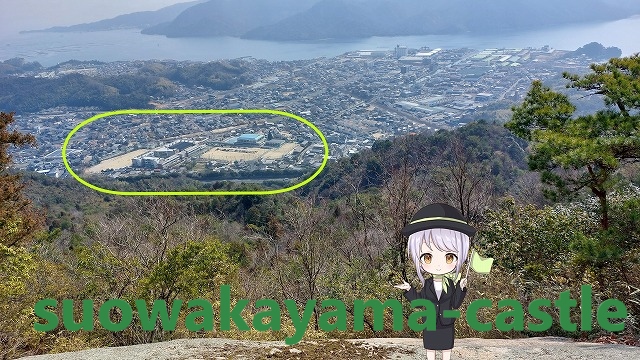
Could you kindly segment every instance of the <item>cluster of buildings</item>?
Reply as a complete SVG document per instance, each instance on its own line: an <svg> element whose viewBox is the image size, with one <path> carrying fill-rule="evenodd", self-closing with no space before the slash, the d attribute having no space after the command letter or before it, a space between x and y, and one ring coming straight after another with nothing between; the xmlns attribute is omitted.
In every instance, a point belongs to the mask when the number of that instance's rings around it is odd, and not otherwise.
<svg viewBox="0 0 640 360"><path fill-rule="evenodd" d="M505 113L526 95L532 80L539 79L559 91L564 91L565 82L557 75L565 71L580 73L586 71L594 59L570 57L568 52L548 48L496 49L413 49L402 45L389 50L361 50L330 58L272 62L254 59L241 60L255 82L226 91L177 84L174 96L152 100L164 109L275 109L302 116L320 129L328 141L332 158L347 156L372 146L376 140L409 133L455 128L479 119L503 121ZM319 142L318 135L292 118L274 125L252 125L245 117L202 115L181 119L169 115L146 117L129 116L119 121L103 121L93 130L76 134L70 145L69 159L74 169L93 166L105 160L139 149L153 149L131 160L131 166L138 168L180 168L186 159L192 157L217 143L236 146L253 146L277 148L287 141L310 145L301 147L305 158ZM17 164L25 168L59 174L58 169L63 169L60 156L43 157L60 148L65 137L76 124L102 111L89 108L57 108L34 114L17 114L20 131L35 134L40 146L36 149L19 149L14 155ZM91 64L92 75L136 73L154 61ZM68 64L63 71L86 70L86 64ZM208 140L202 142L186 139L200 139L200 135ZM299 159L292 155L291 166ZM307 163L315 164L319 158L314 158Z"/></svg>
<svg viewBox="0 0 640 360"><path fill-rule="evenodd" d="M286 140L279 135L278 134L276 138L272 133L278 133L276 128L275 132L270 129L268 137L260 133L246 133L239 136L227 138L224 142L225 144L232 145L240 147L255 147L278 148L285 144Z"/></svg>
<svg viewBox="0 0 640 360"><path fill-rule="evenodd" d="M201 141L196 141L178 140L161 147L159 147L141 155L133 158L131 166L135 168L140 168L163 169L173 167L180 164L186 160L200 155L208 149L208 146Z"/></svg>

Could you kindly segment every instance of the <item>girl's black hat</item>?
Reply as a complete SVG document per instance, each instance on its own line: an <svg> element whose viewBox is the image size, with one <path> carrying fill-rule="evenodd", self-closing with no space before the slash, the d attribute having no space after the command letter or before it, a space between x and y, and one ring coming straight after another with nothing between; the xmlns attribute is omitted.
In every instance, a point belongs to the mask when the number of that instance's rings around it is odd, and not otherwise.
<svg viewBox="0 0 640 360"><path fill-rule="evenodd" d="M450 205L439 203L435 203L424 207L415 214L411 220L411 222L402 229L402 234L408 236L419 231L437 228L443 228L458 231L472 237L477 231L466 222L460 211Z"/></svg>

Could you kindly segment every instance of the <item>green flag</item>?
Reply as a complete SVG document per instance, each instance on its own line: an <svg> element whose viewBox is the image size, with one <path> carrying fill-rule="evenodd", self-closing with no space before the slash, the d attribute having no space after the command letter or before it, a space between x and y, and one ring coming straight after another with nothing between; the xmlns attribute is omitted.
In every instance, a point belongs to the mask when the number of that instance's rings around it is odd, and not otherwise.
<svg viewBox="0 0 640 360"><path fill-rule="evenodd" d="M471 259L470 266L473 271L477 273L486 274L490 273L493 261L493 258L483 258L474 250L472 250L472 254Z"/></svg>

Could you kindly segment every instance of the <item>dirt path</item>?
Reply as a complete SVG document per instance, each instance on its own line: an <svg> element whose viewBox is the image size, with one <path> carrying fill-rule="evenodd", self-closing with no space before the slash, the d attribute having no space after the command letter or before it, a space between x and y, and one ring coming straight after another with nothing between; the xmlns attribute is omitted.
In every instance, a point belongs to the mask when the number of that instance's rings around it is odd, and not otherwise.
<svg viewBox="0 0 640 360"><path fill-rule="evenodd" d="M83 359L126 360L152 359L156 360L265 359L324 359L335 360L346 359L350 360L373 359L420 360L426 359L421 339L397 338L377 338L358 340L324 340L303 342L293 346L285 346L283 342L271 341L267 342L221 339L185 339L159 343L110 348L101 348L69 353L34 356L22 358L33 360L79 360ZM640 359L640 347L612 344L601 344L577 342L562 338L546 337L510 340L469 338L457 340L452 356L452 360L507 359L537 360L556 359L625 360Z"/></svg>

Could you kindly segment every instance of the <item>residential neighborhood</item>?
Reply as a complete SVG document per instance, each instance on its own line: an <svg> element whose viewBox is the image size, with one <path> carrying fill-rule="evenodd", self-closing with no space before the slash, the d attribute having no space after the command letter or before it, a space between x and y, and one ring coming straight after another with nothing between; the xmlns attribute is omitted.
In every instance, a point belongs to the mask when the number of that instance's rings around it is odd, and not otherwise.
<svg viewBox="0 0 640 360"><path fill-rule="evenodd" d="M556 87L565 85L557 73L567 70L579 73L586 71L593 59L550 48L496 49L412 49L399 45L390 50L359 50L331 58L272 62L250 58L241 59L251 70L252 83L227 90L215 90L202 86L179 86L172 97L151 99L155 109L259 109L280 110L306 119L319 129L329 144L329 158L335 159L353 154L372 146L375 141L402 134L453 129L475 120L505 121L511 106L524 97L533 79L540 79ZM67 157L74 172L115 177L192 172L235 172L281 170L312 171L321 165L324 155L324 146L319 136L313 129L294 118L267 114L131 114L105 117L83 127L71 138L67 148ZM103 112L94 108L59 107L31 114L16 114L19 130L36 135L39 145L36 149L19 149L14 153L15 163L20 167L57 177L67 176L62 160L61 147L69 132L81 122ZM111 62L75 62L29 75L36 77L55 77L75 72L98 77L132 72L155 61ZM185 149L171 147L176 144L188 144Z"/></svg>

